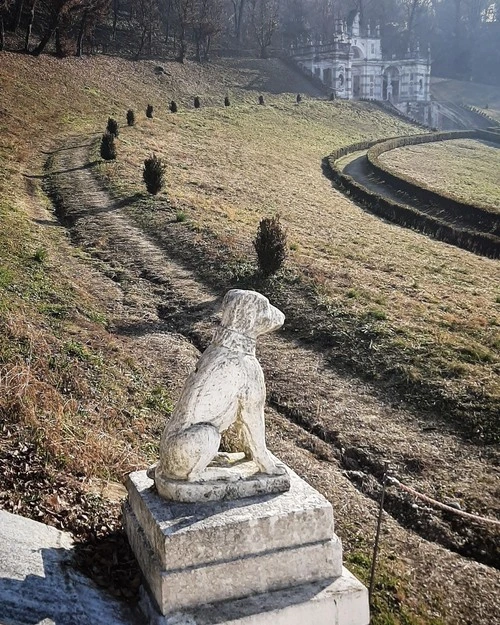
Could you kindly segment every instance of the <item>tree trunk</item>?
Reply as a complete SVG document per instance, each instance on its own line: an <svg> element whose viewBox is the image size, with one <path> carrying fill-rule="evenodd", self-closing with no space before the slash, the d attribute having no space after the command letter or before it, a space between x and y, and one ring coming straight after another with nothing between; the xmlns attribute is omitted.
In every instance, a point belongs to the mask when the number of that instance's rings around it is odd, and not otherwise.
<svg viewBox="0 0 500 625"><path fill-rule="evenodd" d="M116 38L116 33L120 4L119 0L113 0L113 15L112 36L113 42Z"/></svg>
<svg viewBox="0 0 500 625"><path fill-rule="evenodd" d="M82 57L83 53L83 41L88 14L88 9L83 13L80 25L77 41L77 45L76 56Z"/></svg>
<svg viewBox="0 0 500 625"><path fill-rule="evenodd" d="M209 35L206 39L205 49L204 54L204 59L207 63L209 60L209 55L211 43L211 36Z"/></svg>
<svg viewBox="0 0 500 625"><path fill-rule="evenodd" d="M26 29L25 40L24 51L29 53L29 48L31 33L35 15L36 4L36 0L32 0L31 8L29 16L28 23Z"/></svg>
<svg viewBox="0 0 500 625"><path fill-rule="evenodd" d="M177 61L181 63L184 63L185 56L186 52L185 33L185 27L183 24L180 28L179 37L179 52L177 57Z"/></svg>
<svg viewBox="0 0 500 625"><path fill-rule="evenodd" d="M1 52L4 48L5 39L5 35L4 22L3 15L0 15L0 50Z"/></svg>
<svg viewBox="0 0 500 625"><path fill-rule="evenodd" d="M65 56L64 51L62 45L60 31L59 27L56 27L55 32L55 47L56 55L58 58L62 58Z"/></svg>
<svg viewBox="0 0 500 625"><path fill-rule="evenodd" d="M199 35L195 34L196 52L196 60L197 62L201 62L201 38Z"/></svg>
<svg viewBox="0 0 500 625"><path fill-rule="evenodd" d="M11 32L15 32L19 27L21 19L24 6L24 0L16 0L16 2L12 13L12 17L8 28Z"/></svg>
<svg viewBox="0 0 500 625"><path fill-rule="evenodd" d="M37 46L36 46L31 53L34 56L38 56L42 53L52 37L55 31L56 33L56 51L59 52L58 47L60 50L60 43L58 29L58 20L53 20Z"/></svg>
<svg viewBox="0 0 500 625"><path fill-rule="evenodd" d="M147 31L147 27L144 27L142 33L140 45L135 57L135 60L139 60L141 54L143 49L146 37Z"/></svg>
<svg viewBox="0 0 500 625"><path fill-rule="evenodd" d="M242 35L243 13L244 15L245 0L239 0L239 4L236 0L233 0L234 15L235 29L235 36L238 44L241 44Z"/></svg>
<svg viewBox="0 0 500 625"><path fill-rule="evenodd" d="M168 51L169 47L170 25L170 19L171 1L169 1L166 6L165 23L165 40L166 50Z"/></svg>

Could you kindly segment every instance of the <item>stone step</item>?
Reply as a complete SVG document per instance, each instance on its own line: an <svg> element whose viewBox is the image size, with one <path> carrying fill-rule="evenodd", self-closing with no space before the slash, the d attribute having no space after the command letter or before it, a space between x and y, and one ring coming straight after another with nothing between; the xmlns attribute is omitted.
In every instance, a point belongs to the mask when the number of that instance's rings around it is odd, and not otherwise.
<svg viewBox="0 0 500 625"><path fill-rule="evenodd" d="M138 625L144 621L123 603L119 602L97 587L87 578L76 571L72 563L73 556L73 542L70 534L29 519L0 510L0 625L31 625L35 624L52 625Z"/></svg>
<svg viewBox="0 0 500 625"><path fill-rule="evenodd" d="M141 602L141 608L148 618L150 625L303 625L310 623L317 625L368 625L370 620L367 590L345 567L341 576L333 581L321 581L222 603L206 604L195 609L164 616L157 611L146 592Z"/></svg>

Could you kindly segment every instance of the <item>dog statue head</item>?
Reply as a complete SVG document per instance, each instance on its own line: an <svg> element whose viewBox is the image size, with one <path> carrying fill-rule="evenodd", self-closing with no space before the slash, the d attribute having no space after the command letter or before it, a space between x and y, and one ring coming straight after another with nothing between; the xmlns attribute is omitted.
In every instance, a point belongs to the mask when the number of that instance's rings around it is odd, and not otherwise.
<svg viewBox="0 0 500 625"><path fill-rule="evenodd" d="M255 340L258 336L274 331L283 325L285 318L284 314L279 310L270 304L269 300L264 296L257 292L248 290L232 289L227 292L223 300L221 308L222 315L221 324L222 327L244 335Z"/></svg>

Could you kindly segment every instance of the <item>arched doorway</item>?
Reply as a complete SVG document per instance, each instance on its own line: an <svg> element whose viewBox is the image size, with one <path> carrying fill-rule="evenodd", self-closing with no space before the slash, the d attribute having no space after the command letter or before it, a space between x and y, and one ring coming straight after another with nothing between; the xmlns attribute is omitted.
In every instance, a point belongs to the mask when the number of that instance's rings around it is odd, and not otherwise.
<svg viewBox="0 0 500 625"><path fill-rule="evenodd" d="M360 97L361 89L361 85L360 80L361 78L359 70L355 69L353 69L352 74L352 94L354 98L358 98Z"/></svg>
<svg viewBox="0 0 500 625"><path fill-rule="evenodd" d="M400 88L400 72L396 66L390 66L385 69L383 76L383 99L388 100L393 102L397 102L399 98Z"/></svg>

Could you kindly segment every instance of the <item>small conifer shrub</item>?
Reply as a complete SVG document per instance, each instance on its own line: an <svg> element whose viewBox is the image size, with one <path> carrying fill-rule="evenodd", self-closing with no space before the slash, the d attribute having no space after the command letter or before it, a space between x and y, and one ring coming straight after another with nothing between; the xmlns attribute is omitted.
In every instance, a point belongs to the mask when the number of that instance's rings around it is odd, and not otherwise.
<svg viewBox="0 0 500 625"><path fill-rule="evenodd" d="M226 96L224 101L224 105L227 107L231 106L230 105L230 101L228 96Z"/></svg>
<svg viewBox="0 0 500 625"><path fill-rule="evenodd" d="M254 244L261 273L265 276L269 276L275 273L281 268L285 261L287 254L287 237L286 232L280 221L279 215L269 218L263 218L260 222Z"/></svg>
<svg viewBox="0 0 500 625"><path fill-rule="evenodd" d="M178 108L176 103L175 101L171 101L169 108L172 113L177 113Z"/></svg>
<svg viewBox="0 0 500 625"><path fill-rule="evenodd" d="M118 124L116 120L115 119L110 117L108 119L106 131L112 134L117 138L119 134Z"/></svg>
<svg viewBox="0 0 500 625"><path fill-rule="evenodd" d="M197 109L201 107L201 104L200 99L197 95L194 99L194 107Z"/></svg>
<svg viewBox="0 0 500 625"><path fill-rule="evenodd" d="M147 106L146 112L146 116L149 118L153 118L153 112L154 108L153 105L149 104Z"/></svg>
<svg viewBox="0 0 500 625"><path fill-rule="evenodd" d="M126 117L128 126L133 126L135 123L135 114L133 110L132 109L128 109Z"/></svg>
<svg viewBox="0 0 500 625"><path fill-rule="evenodd" d="M153 154L152 157L148 158L144 161L143 178L147 189L150 194L155 195L164 187L165 182L164 180L165 166L161 159Z"/></svg>
<svg viewBox="0 0 500 625"><path fill-rule="evenodd" d="M101 157L105 160L115 160L116 156L115 135L107 131L103 134L101 142L100 151Z"/></svg>
<svg viewBox="0 0 500 625"><path fill-rule="evenodd" d="M261 94L259 97L259 105L264 105L264 103L265 105L264 98Z"/></svg>

